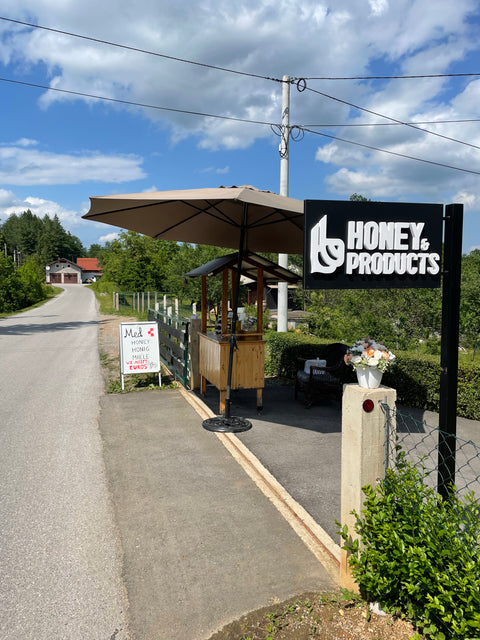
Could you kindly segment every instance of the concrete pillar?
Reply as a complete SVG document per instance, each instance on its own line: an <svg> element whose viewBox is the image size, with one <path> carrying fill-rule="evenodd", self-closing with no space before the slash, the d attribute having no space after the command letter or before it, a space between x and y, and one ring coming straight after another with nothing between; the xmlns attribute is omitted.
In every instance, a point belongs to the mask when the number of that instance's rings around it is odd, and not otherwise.
<svg viewBox="0 0 480 640"><path fill-rule="evenodd" d="M190 320L189 335L190 378L190 387L192 390L200 388L200 383L201 379L199 367L199 334L201 331L201 318L193 318Z"/></svg>
<svg viewBox="0 0 480 640"><path fill-rule="evenodd" d="M363 507L364 496L361 488L366 485L374 486L384 477L385 469L386 435L384 414L379 403L384 401L393 410L396 400L396 390L388 387L382 386L377 389L365 389L356 384L344 385L342 405L341 490L341 524L348 526L349 535L354 540L357 536L354 530L356 519L350 512L354 509L359 515ZM342 549L340 573L340 581L341 587L358 592L358 588L352 576L348 562L348 552ZM394 441L395 424L390 424L389 441ZM373 408L370 412L364 409L365 400L372 400Z"/></svg>

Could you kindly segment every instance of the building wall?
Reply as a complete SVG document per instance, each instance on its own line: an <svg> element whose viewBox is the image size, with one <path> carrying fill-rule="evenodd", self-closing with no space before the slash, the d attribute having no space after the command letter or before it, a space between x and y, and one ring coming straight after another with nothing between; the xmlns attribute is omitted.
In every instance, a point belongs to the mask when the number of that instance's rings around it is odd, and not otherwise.
<svg viewBox="0 0 480 640"><path fill-rule="evenodd" d="M82 272L80 267L69 261L64 261L60 260L52 263L49 265L50 269L46 271L46 282L52 284L78 284L82 282Z"/></svg>

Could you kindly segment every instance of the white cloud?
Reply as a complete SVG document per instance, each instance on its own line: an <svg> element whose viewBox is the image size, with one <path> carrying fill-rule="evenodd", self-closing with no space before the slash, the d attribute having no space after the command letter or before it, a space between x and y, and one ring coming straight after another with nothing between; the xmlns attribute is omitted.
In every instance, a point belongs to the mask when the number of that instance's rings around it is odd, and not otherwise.
<svg viewBox="0 0 480 640"><path fill-rule="evenodd" d="M56 215L62 223L68 230L77 225L81 222L80 218L81 212L70 210L57 203L52 201L31 196L23 198L17 197L14 192L0 188L0 218L4 220L11 214L21 215L24 211L29 210L38 217L42 218L46 215L52 218Z"/></svg>
<svg viewBox="0 0 480 640"><path fill-rule="evenodd" d="M216 168L212 166L211 166L198 170L198 173L204 174L209 173L219 174L224 175L222 174L227 174L230 172L230 168L228 165L222 168Z"/></svg>
<svg viewBox="0 0 480 640"><path fill-rule="evenodd" d="M116 0L72 2L61 0L4 0L4 13L17 18L150 51L278 79L285 74L301 77L371 75L375 73L416 74L442 74L458 69L479 46L475 23L468 20L479 11L477 0L436 0L435 10L425 11L425 0L340 0L328 6L315 0L241 0L230 6L219 0L199 2L156 0ZM0 61L7 62L21 80L24 74L37 74L53 87L141 103L278 124L281 114L281 83L201 67L40 30L0 23ZM291 86L291 124L385 122L381 117L315 93L311 89L405 122L476 117L480 93L480 80L431 78L420 80L396 80L380 82L334 82L307 80L307 89L301 93ZM330 191L347 196L355 191L373 198L413 198L452 202L452 193L472 209L480 205L478 177L332 140L319 146L315 157L322 172L331 172L325 181ZM79 154L51 154L27 137L9 145L0 145L0 182L6 185L73 184L87 181L124 182L145 177L140 156L83 152ZM54 92L44 92L38 103L46 110L83 99L91 109L109 113L123 110L149 121L150 127L168 131L173 144L192 139L200 149L209 151L246 149L259 139L273 138L270 127L111 103ZM411 128L399 126L327 129L328 133L363 145L480 172L480 150L436 137ZM421 127L480 147L478 124L428 124ZM228 173L230 169L207 161L203 173Z"/></svg>
<svg viewBox="0 0 480 640"><path fill-rule="evenodd" d="M120 234L119 232L113 232L108 234L100 236L98 240L99 243L103 244L107 242L110 242L118 238Z"/></svg>
<svg viewBox="0 0 480 640"><path fill-rule="evenodd" d="M466 210L479 209L480 207L480 188L477 194L465 191L461 191L455 194L452 199L452 203L463 203Z"/></svg>
<svg viewBox="0 0 480 640"><path fill-rule="evenodd" d="M388 8L388 0L369 0L371 11L373 15L380 15L385 12Z"/></svg>
<svg viewBox="0 0 480 640"><path fill-rule="evenodd" d="M8 185L24 185L77 184L88 181L101 182L125 182L145 177L145 174L141 166L144 159L136 155L123 155L103 154L99 152L84 152L80 154L59 154L31 148L36 141L28 141L28 144L7 146L0 146L0 183Z"/></svg>
<svg viewBox="0 0 480 640"><path fill-rule="evenodd" d="M340 0L328 7L315 0L239 0L232 6L218 0L193 3L182 0L172 3L165 0L116 0L114 12L111 1L84 0L80 5L59 0L8 0L3 12L53 27L151 51L278 79L287 74L303 77L323 75L360 75L368 73L370 63L385 60L411 72L428 68L440 73L476 46L476 34L469 31L466 17L477 8L475 0L437 0L434 11L425 11L425 0L368 0L370 11L359 0ZM3 24L0 28L10 36L3 39L1 58L16 64L18 69L46 68L51 86L142 103L271 122L279 122L281 87L268 81L230 74L44 31ZM246 148L257 138L271 135L269 127L247 126L231 121L219 121L150 110L140 110L143 116L172 128L172 140L179 140L188 135L197 135L201 147L209 150ZM355 83L327 85L330 92L353 102L369 96L377 106L407 116L419 101L432 100L442 88L441 82L436 85L418 84L405 92L405 84L394 83L390 100L381 100L368 85ZM297 122L320 121L334 114L342 119L349 110L307 91L300 95L295 92L294 116ZM46 108L56 102L82 99L71 95L46 91L39 102Z"/></svg>

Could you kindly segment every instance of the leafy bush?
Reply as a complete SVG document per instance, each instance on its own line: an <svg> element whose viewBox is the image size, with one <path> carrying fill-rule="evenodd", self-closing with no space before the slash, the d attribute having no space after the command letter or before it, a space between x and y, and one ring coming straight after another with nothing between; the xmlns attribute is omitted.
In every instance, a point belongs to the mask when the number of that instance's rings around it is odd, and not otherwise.
<svg viewBox="0 0 480 640"><path fill-rule="evenodd" d="M16 268L13 260L9 257L0 254L0 313L9 313L21 310L47 298L47 287L43 283L43 275L33 260L29 259L23 266Z"/></svg>
<svg viewBox="0 0 480 640"><path fill-rule="evenodd" d="M440 356L426 353L418 353L411 351L395 351L396 358L394 367L383 375L382 383L397 390L397 401L403 405L439 412L440 376ZM297 370L297 357L316 357L322 346L335 341L299 333L285 333L267 332L265 338L267 343L265 369L266 375L286 377L293 380ZM458 392L457 415L475 420L480 420L480 362L468 359L472 356L460 355L458 373Z"/></svg>
<svg viewBox="0 0 480 640"><path fill-rule="evenodd" d="M479 507L472 494L462 499L455 495L446 501L424 482L426 474L407 463L402 452L399 457L396 471L388 470L386 477L375 489L370 486L364 487L365 501L361 516L354 512L357 519L355 529L360 538L352 541L346 525L340 531L346 548L351 554L349 559L353 574L363 595L371 601L378 601L387 611L404 613L428 636L436 640L473 638L480 635L480 530Z"/></svg>
<svg viewBox="0 0 480 640"><path fill-rule="evenodd" d="M281 333L272 331L265 333L266 347L265 374L270 375L283 377L294 379L297 371L297 358L309 358L316 357L320 351L322 345L327 344L332 341L325 341L313 336L300 333L287 332Z"/></svg>

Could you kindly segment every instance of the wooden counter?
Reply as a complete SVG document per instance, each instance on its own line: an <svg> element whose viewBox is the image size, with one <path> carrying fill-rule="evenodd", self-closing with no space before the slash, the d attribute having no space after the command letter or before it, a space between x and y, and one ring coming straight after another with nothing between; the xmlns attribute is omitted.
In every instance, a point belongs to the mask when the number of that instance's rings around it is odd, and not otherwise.
<svg viewBox="0 0 480 640"><path fill-rule="evenodd" d="M257 395L257 409L261 409L263 405L263 400L262 396L264 384L264 361L265 341L261 339L237 339L238 349L234 351L231 389L256 389ZM201 379L201 393L205 395L207 380L220 390L220 413L224 413L227 383L229 352L230 348L228 339L223 339L211 334L199 333L199 364Z"/></svg>

